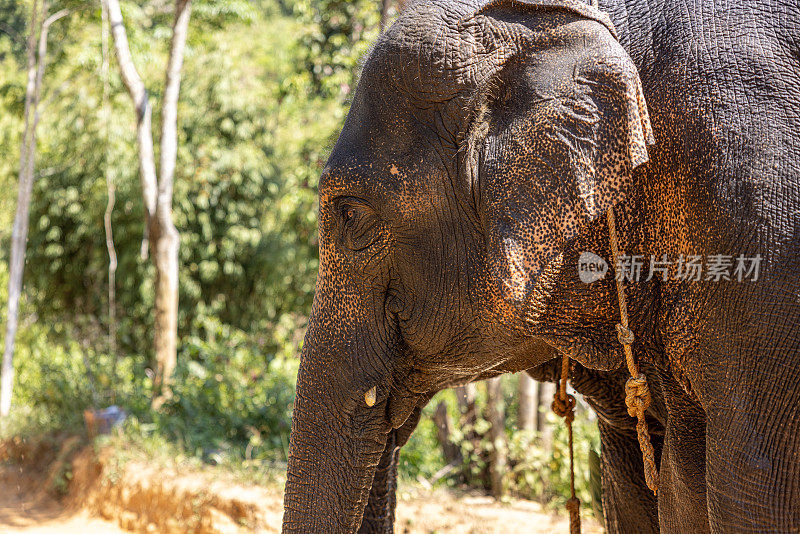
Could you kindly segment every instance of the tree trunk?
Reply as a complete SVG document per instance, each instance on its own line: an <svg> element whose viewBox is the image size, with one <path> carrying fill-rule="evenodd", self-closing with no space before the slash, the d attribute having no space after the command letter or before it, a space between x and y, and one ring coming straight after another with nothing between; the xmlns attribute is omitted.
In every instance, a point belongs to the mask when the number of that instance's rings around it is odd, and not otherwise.
<svg viewBox="0 0 800 534"><path fill-rule="evenodd" d="M24 129L20 152L18 198L12 233L12 244L10 257L6 330L0 384L0 418L9 415L12 398L14 369L13 358L15 339L18 327L18 310L22 287L29 223L29 214L34 178L36 143L36 128L40 118L38 107L46 62L47 48L47 38L50 25L68 14L69 10L62 10L47 18L48 4L46 0L42 0L41 9L41 16L38 16L38 0L33 3L27 47L27 63L28 71L24 112ZM39 29L38 56L35 48L37 20L43 20Z"/></svg>
<svg viewBox="0 0 800 534"><path fill-rule="evenodd" d="M517 425L519 430L529 431L533 431L537 429L538 421L538 410L539 404L538 399L539 387L539 383L528 375L526 372L519 373L518 394L518 420Z"/></svg>
<svg viewBox="0 0 800 534"><path fill-rule="evenodd" d="M119 2L118 0L104 0L107 10L113 43L122 80L135 106L137 123L137 143L140 171L140 178L145 210L145 233L142 244L142 256L146 257L149 244L150 221L155 217L158 187L152 134L152 111L147 90L134 65L130 51Z"/></svg>
<svg viewBox="0 0 800 534"><path fill-rule="evenodd" d="M24 129L20 149L18 195L16 212L12 233L12 244L9 269L8 298L6 325L6 332L2 365L2 377L0 387L0 417L6 417L10 411L13 385L13 354L18 318L18 305L22 283L22 274L24 266L24 252L27 234L29 207L32 184L27 182L27 161L31 128L30 112L35 89L36 69L36 52L35 47L39 1L34 0L32 8L27 46L27 80L24 113Z"/></svg>
<svg viewBox="0 0 800 534"><path fill-rule="evenodd" d="M465 385L456 387L455 391L461 414L460 423L463 435L463 439L473 442L473 450L476 450L480 440L475 430L475 426L477 422L477 417L478 413L476 403L476 383L469 383Z"/></svg>
<svg viewBox="0 0 800 534"><path fill-rule="evenodd" d="M437 427L437 438L442 448L445 461L446 464L460 464L463 460L459 448L452 440L452 425L447 410L445 402L439 402L433 415L433 420Z"/></svg>
<svg viewBox="0 0 800 534"><path fill-rule="evenodd" d="M473 382L468 384L454 388L459 406L462 416L461 421L461 425L474 425L477 417L475 402L476 390L476 386Z"/></svg>
<svg viewBox="0 0 800 534"><path fill-rule="evenodd" d="M492 496L499 499L504 495L504 477L506 470L507 456L506 447L504 402L502 390L502 377L499 376L486 381L487 399L487 419L490 423L489 436L491 443L489 470Z"/></svg>
<svg viewBox="0 0 800 534"><path fill-rule="evenodd" d="M172 395L170 383L177 361L178 272L179 234L173 223L172 212L173 183L177 157L177 108L185 46L191 12L192 0L177 0L169 58L166 74L165 90L161 111L160 175L158 185L157 213L154 221L158 224L150 231L155 234L154 253L157 273L156 290L155 346L157 366L154 382L155 390L153 405L157 407Z"/></svg>
<svg viewBox="0 0 800 534"><path fill-rule="evenodd" d="M556 390L556 384L548 382L541 382L539 390L539 407L538 430L540 434L542 447L547 451L552 451L553 445L553 429L552 425L548 424L546 416L547 412L551 410L551 406Z"/></svg>
<svg viewBox="0 0 800 534"><path fill-rule="evenodd" d="M159 407L171 394L170 383L177 361L178 258L180 236L172 220L173 183L177 156L177 110L184 53L192 4L191 0L176 0L164 95L161 112L160 176L156 172L152 135L152 112L146 88L136 69L131 56L118 0L105 0L117 58L123 82L136 107L140 172L145 209L145 238L143 242L143 255L146 255L148 239L156 270L154 347L156 363L153 396L153 408Z"/></svg>
<svg viewBox="0 0 800 534"><path fill-rule="evenodd" d="M109 169L109 157L110 141L109 132L110 118L108 102L109 88L109 34L108 11L104 1L101 5L101 51L102 55L101 74L103 86L102 93L102 121L104 129L106 147L103 165L107 188L107 204L104 216L104 223L107 251L109 259L108 270L108 350L113 360L111 375L112 387L112 403L116 403L116 392L118 385L117 323L116 316L116 272L118 264L113 234L112 216L115 205L115 195L116 187Z"/></svg>
<svg viewBox="0 0 800 534"><path fill-rule="evenodd" d="M480 446L481 436L478 435L475 429L478 413L476 403L476 383L469 383L455 388L454 388L461 413L459 424L462 434L462 445L465 441L470 443L467 456L480 454ZM460 477L464 481L470 484L474 477L469 468L469 461L467 464L462 466ZM458 450L462 450L461 444Z"/></svg>
<svg viewBox="0 0 800 534"><path fill-rule="evenodd" d="M177 322L178 300L178 256L179 240L178 233L171 221L166 216L159 222L167 224L166 228L159 224L150 231L154 239L154 260L156 267L155 326L155 347L156 367L154 379L154 388L153 407L157 408L171 396L171 378L177 362Z"/></svg>

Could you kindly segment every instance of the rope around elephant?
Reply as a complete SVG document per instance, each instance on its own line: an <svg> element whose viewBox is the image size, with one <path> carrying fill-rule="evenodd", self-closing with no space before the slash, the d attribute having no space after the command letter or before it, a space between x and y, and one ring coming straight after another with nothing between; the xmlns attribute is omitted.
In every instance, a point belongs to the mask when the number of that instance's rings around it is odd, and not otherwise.
<svg viewBox="0 0 800 534"><path fill-rule="evenodd" d="M618 340L623 347L627 366L631 377L627 381L625 387L625 402L629 416L637 418L636 431L643 458L645 480L648 487L656 494L658 489L658 471L655 462L654 452L644 414L651 404L651 396L646 377L639 369L634 357L632 349L634 335L629 326L629 321L622 277L615 272L616 286L620 312L620 322L616 326ZM570 519L570 534L581 534L580 515L580 501L575 494L574 460L573 429L575 398L566 390L570 369L570 358L565 355L562 359L562 370L558 388L551 407L556 414L564 419L568 430L570 470L570 485L571 495L566 504ZM608 210L607 215L612 256L616 260L619 256L619 246L613 207Z"/></svg>

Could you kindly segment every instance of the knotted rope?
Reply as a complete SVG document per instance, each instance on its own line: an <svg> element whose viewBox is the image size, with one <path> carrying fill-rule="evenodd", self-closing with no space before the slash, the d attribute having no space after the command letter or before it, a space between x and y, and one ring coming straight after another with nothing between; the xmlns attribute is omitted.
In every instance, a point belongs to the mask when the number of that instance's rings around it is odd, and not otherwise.
<svg viewBox="0 0 800 534"><path fill-rule="evenodd" d="M569 450L570 476L570 482L571 498L566 502L566 507L569 513L570 523L570 534L581 534L580 513L580 500L576 497L575 488L574 461L573 432L572 424L574 420L574 410L576 402L575 397L566 391L569 374L570 359L565 354L562 358L562 371L558 389L551 406L553 411L559 416L564 418L568 430Z"/></svg>
<svg viewBox="0 0 800 534"><path fill-rule="evenodd" d="M634 336L629 327L628 315L622 277L618 271L619 248L613 208L609 208L607 213L612 255L615 263L616 287L620 310L620 323L616 325L618 341L623 345L628 370L631 376L625 384L625 401L628 413L632 417L637 418L636 431L643 458L645 480L648 487L657 495L658 485L658 474L653 450L644 414L651 404L651 397L649 387L645 375L640 372L633 356L632 347Z"/></svg>

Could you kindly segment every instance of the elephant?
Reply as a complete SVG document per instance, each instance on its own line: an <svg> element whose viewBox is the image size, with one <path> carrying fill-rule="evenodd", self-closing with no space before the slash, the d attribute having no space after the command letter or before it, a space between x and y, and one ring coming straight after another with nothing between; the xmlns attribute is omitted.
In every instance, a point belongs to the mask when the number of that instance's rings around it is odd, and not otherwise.
<svg viewBox="0 0 800 534"><path fill-rule="evenodd" d="M527 371L537 378L555 380L562 358L568 358L571 381L598 413L603 453L603 498L609 532L798 532L800 522L800 280L800 5L788 2L602 0L597 8L576 0L421 0L411 3L377 41L366 60L345 123L319 179L319 274L298 372L284 503L283 532L391 532L397 454L433 393L449 386L504 373ZM625 404L626 355L616 327L628 316L636 362L650 386L652 401L645 417L659 474L657 495L646 487L634 425ZM610 215L616 219L615 239L624 254L612 253ZM621 278L624 299L618 298L616 278Z"/></svg>

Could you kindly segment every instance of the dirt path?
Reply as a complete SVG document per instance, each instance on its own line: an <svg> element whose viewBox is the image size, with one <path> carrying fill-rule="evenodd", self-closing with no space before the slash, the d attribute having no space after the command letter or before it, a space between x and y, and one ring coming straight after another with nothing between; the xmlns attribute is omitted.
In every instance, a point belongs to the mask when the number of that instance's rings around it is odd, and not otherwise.
<svg viewBox="0 0 800 534"><path fill-rule="evenodd" d="M528 501L511 501L503 504L483 495L457 495L449 491L414 489L404 491L402 485L398 497L397 516L395 532L399 534L536 534L565 533L569 531L566 517L546 512L539 504ZM0 534L117 534L126 532L113 523L92 517L84 510L70 510L40 490L42 484L19 466L0 463ZM256 488L259 494L261 525L255 533L279 533L282 513L282 492L277 488ZM594 521L583 517L583 534L599 534L603 531ZM252 532L252 530L233 527L232 532ZM206 485L207 481L197 480Z"/></svg>
<svg viewBox="0 0 800 534"><path fill-rule="evenodd" d="M421 491L408 494L401 492L397 507L397 518L395 530L397 534L567 534L569 529L567 516L545 512L539 503L521 500L501 503L488 496L480 495L457 495L445 490ZM601 534L604 530L594 521L585 517L582 520L582 533L587 534Z"/></svg>
<svg viewBox="0 0 800 534"><path fill-rule="evenodd" d="M16 466L0 464L0 532L7 534L15 534L19 533L32 534L116 534L125 532L111 523L90 517L83 511L69 511L52 498L37 490L30 476L21 468Z"/></svg>

